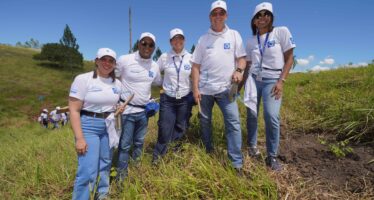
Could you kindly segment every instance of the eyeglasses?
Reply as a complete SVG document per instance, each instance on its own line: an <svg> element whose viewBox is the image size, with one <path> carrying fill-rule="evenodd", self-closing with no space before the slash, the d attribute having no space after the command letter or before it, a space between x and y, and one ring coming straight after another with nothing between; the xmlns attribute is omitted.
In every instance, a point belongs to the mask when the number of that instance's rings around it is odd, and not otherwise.
<svg viewBox="0 0 374 200"><path fill-rule="evenodd" d="M210 14L212 17L223 16L227 13L224 11L220 11L218 12L213 12Z"/></svg>
<svg viewBox="0 0 374 200"><path fill-rule="evenodd" d="M255 17L253 18L258 19L262 17L269 17L273 14L269 11L264 11L266 12L258 12L255 16Z"/></svg>
<svg viewBox="0 0 374 200"><path fill-rule="evenodd" d="M147 42L143 40L143 41L140 42L140 43L143 47L154 48L155 46L155 44L153 43L147 43Z"/></svg>

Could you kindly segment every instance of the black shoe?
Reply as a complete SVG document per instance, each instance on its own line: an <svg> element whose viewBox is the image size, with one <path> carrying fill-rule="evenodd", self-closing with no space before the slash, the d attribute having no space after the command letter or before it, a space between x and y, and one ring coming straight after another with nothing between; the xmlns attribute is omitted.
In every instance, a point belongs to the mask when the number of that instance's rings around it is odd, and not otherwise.
<svg viewBox="0 0 374 200"><path fill-rule="evenodd" d="M271 168L273 171L277 171L278 172L282 171L282 167L281 165L275 157L267 157L265 160L267 166Z"/></svg>

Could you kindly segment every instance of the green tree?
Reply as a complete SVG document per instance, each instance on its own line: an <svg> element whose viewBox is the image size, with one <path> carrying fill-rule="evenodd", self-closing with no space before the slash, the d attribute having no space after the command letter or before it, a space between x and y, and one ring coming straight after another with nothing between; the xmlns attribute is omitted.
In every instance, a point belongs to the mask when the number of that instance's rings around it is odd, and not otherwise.
<svg viewBox="0 0 374 200"><path fill-rule="evenodd" d="M133 46L132 51L128 53L132 53L137 51L138 50L138 46L139 40L137 40Z"/></svg>
<svg viewBox="0 0 374 200"><path fill-rule="evenodd" d="M158 59L162 54L162 52L158 46L153 57L153 60L155 61L159 60Z"/></svg>
<svg viewBox="0 0 374 200"><path fill-rule="evenodd" d="M83 65L83 57L81 53L76 49L69 47L56 43L48 43L44 45L43 46L40 54L35 54L34 59L43 61L46 60L58 64L58 66L63 67L68 67L66 66L75 67L82 67Z"/></svg>
<svg viewBox="0 0 374 200"><path fill-rule="evenodd" d="M292 69L294 69L298 63L296 58L296 54L295 56L294 54L293 59Z"/></svg>
<svg viewBox="0 0 374 200"><path fill-rule="evenodd" d="M190 52L192 55L195 49L195 45L193 44L191 48Z"/></svg>
<svg viewBox="0 0 374 200"><path fill-rule="evenodd" d="M66 23L66 26L64 30L64 33L61 39L60 40L60 44L68 47L73 48L77 50L79 49L79 45L76 43L76 39L71 30L69 26Z"/></svg>

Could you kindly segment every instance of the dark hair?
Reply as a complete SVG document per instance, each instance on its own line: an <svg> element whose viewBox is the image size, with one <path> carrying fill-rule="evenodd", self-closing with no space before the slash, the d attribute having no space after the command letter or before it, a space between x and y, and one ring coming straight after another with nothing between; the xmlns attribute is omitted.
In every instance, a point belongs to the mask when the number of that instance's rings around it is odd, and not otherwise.
<svg viewBox="0 0 374 200"><path fill-rule="evenodd" d="M252 18L251 23L252 34L255 35L257 34L257 28L255 24L254 23L255 17L256 15ZM274 27L273 25L274 19L274 15L270 12L271 21L269 25L269 28L270 32L272 31Z"/></svg>
<svg viewBox="0 0 374 200"><path fill-rule="evenodd" d="M109 73L109 77L113 78L112 79L112 82L115 82L115 69L114 69ZM95 67L93 77L95 80L97 77L97 70L98 66L95 62Z"/></svg>

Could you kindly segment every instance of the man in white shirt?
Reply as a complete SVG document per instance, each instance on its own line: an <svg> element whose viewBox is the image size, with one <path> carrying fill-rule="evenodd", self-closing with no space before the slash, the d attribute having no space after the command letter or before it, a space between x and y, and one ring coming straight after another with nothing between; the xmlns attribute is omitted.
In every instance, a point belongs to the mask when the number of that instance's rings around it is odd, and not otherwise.
<svg viewBox="0 0 374 200"><path fill-rule="evenodd" d="M53 128L51 129L59 128L58 122L59 123L61 119L61 114L59 114L58 115L57 110L60 110L60 108L58 105L55 110L51 111L50 116L51 121L53 124Z"/></svg>
<svg viewBox="0 0 374 200"><path fill-rule="evenodd" d="M145 110L145 105L149 102L151 95L151 85L161 85L162 81L158 65L151 58L155 48L155 43L156 39L154 35L148 32L146 32L141 34L138 45L138 51L131 54L121 56L117 62L117 74L125 88L126 91L131 91L134 95L134 97L125 109L122 116L122 132L119 145L117 182L121 184L126 176L127 176L130 157L136 161L140 158L142 152L145 136L147 131L148 119ZM132 146L132 153L130 156L130 150Z"/></svg>
<svg viewBox="0 0 374 200"><path fill-rule="evenodd" d="M225 23L227 19L227 7L225 2L220 0L212 3L209 17L211 26L207 33L201 36L194 52L191 60L193 64L192 69L192 75L193 93L195 101L201 104L201 110L206 116L200 116L200 124L202 136L202 140L208 153L213 151L212 138L212 125L211 121L214 102L216 102L223 114L225 125L225 132L227 141L228 155L234 168L241 174L241 170L243 163L243 159L241 151L242 139L238 106L236 101L229 101L229 89L233 83L238 84L243 78L242 73L245 68L246 63L245 58L246 54L240 34L236 31L229 28Z"/></svg>

